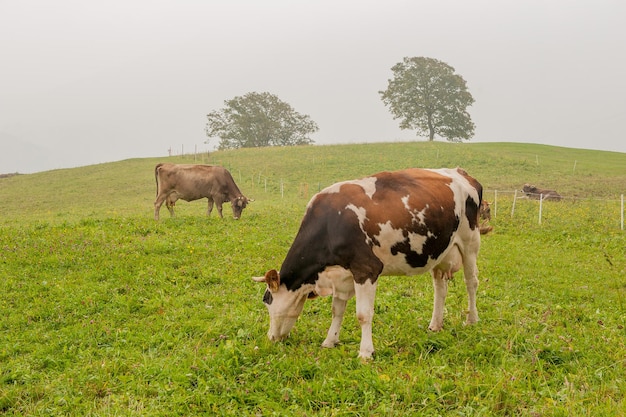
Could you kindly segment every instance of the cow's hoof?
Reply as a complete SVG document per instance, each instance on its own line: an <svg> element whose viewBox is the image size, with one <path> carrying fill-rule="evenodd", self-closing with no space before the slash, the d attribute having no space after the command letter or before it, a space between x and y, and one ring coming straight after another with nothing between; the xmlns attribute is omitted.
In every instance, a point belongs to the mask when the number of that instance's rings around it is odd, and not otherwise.
<svg viewBox="0 0 626 417"><path fill-rule="evenodd" d="M466 320L464 324L467 325L471 325L476 324L479 320L478 315L476 314L468 314Z"/></svg>
<svg viewBox="0 0 626 417"><path fill-rule="evenodd" d="M324 348L332 348L336 347L339 342L337 341L331 341L325 340L322 344L321 346Z"/></svg>
<svg viewBox="0 0 626 417"><path fill-rule="evenodd" d="M438 332L444 329L442 324L433 324L431 323L428 328L429 330L434 332Z"/></svg>
<svg viewBox="0 0 626 417"><path fill-rule="evenodd" d="M358 358L362 360L360 361L366 362L372 360L373 354L374 353L373 351L369 352L365 352L361 351L360 350Z"/></svg>

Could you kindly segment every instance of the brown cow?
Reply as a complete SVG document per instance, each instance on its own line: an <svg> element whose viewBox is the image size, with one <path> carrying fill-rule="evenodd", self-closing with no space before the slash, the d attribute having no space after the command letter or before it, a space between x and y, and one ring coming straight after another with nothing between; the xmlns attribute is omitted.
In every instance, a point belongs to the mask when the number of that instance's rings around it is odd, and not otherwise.
<svg viewBox="0 0 626 417"><path fill-rule="evenodd" d="M493 226L488 225L489 220L491 219L490 204L487 200L482 200L480 207L480 217L482 221L479 229L481 234L486 234L493 230Z"/></svg>
<svg viewBox="0 0 626 417"><path fill-rule="evenodd" d="M279 270L272 269L263 276L252 279L268 284L263 299L270 313L270 327L268 335L271 340L282 340L288 336L309 297L332 295L332 322L322 346L331 348L337 344L347 301L356 295L357 318L361 327L360 358L370 358L374 350L372 339L372 321L374 313L374 301L379 275L416 275L431 271L435 291L433 312L429 328L434 331L442 330L445 298L447 293L447 280L462 264L468 297L467 324L477 323L476 295L478 283L477 257L480 245L479 214L482 197L482 186L464 171L458 169L409 169L392 172L382 172L358 180L339 182L319 192L309 202L298 232Z"/></svg>
<svg viewBox="0 0 626 417"><path fill-rule="evenodd" d="M220 217L222 217L222 205L225 201L231 203L234 218L239 219L243 210L251 200L242 195L229 171L220 166L184 164L158 163L155 168L155 176L157 187L157 196L154 204L155 208L155 219L158 220L161 206L164 201L170 213L174 217L174 203L179 199L187 201L192 201L204 198L208 198L208 211L206 215L210 215L215 202Z"/></svg>
<svg viewBox="0 0 626 417"><path fill-rule="evenodd" d="M545 189L541 189L533 185L528 184L524 184L522 191L525 193L528 198L533 199L540 199L554 201L560 201L563 197L556 192L557 191Z"/></svg>

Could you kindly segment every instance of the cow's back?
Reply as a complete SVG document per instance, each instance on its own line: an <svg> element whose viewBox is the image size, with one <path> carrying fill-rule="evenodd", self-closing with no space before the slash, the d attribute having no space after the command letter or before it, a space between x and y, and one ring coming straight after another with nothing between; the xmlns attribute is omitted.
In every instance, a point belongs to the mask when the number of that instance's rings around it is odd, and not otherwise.
<svg viewBox="0 0 626 417"><path fill-rule="evenodd" d="M400 171L379 173L362 179L334 184L314 196L309 203L299 231L281 269L281 278L293 276L294 286L314 282L318 273L328 266L337 265L350 270L359 270L359 263L364 265L364 275L417 275L432 269L454 244L462 245L464 240L480 239L478 228L478 216L482 190L480 184L461 170L440 170L409 169Z"/></svg>
<svg viewBox="0 0 626 417"><path fill-rule="evenodd" d="M218 190L224 188L225 181L221 179L226 171L223 167L206 165L180 164L163 163L156 165L155 172L158 187L157 194L163 193L176 192L180 198L189 201L212 196Z"/></svg>

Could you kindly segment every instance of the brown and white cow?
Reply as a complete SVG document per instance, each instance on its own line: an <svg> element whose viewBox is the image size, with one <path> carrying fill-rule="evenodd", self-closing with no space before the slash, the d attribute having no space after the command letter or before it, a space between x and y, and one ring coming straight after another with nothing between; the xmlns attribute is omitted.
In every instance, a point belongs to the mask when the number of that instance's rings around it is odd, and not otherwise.
<svg viewBox="0 0 626 417"><path fill-rule="evenodd" d="M533 199L540 199L552 201L560 201L562 198L562 196L554 190L544 189L539 188L533 185L528 184L524 184L522 190L528 198Z"/></svg>
<svg viewBox="0 0 626 417"><path fill-rule="evenodd" d="M184 164L158 163L155 168L155 176L157 188L157 196L154 204L155 208L154 216L158 221L161 205L165 202L170 214L174 216L174 203L179 199L187 201L192 201L204 198L208 198L208 211L206 215L210 215L215 202L220 217L222 217L222 205L225 201L231 203L234 218L239 219L243 210L251 200L242 195L229 171L220 166Z"/></svg>
<svg viewBox="0 0 626 417"><path fill-rule="evenodd" d="M482 186L462 169L419 169L415 168L392 172L383 172L361 179L337 183L316 194L308 204L300 228L279 272L272 269L262 277L252 277L256 281L268 284L263 299L269 311L270 319L269 339L277 341L287 337L301 312L307 298L332 295L332 322L322 346L333 347L339 342L339 333L347 301L356 294L356 314L361 327L361 340L359 357L370 358L374 351L372 339L372 324L375 296L379 275L416 275L431 271L435 290L434 307L429 329L437 331L442 329L444 305L447 292L447 281L462 263L468 297L468 311L466 323L477 323L476 294L478 283L477 257L480 244L479 209L482 198Z"/></svg>

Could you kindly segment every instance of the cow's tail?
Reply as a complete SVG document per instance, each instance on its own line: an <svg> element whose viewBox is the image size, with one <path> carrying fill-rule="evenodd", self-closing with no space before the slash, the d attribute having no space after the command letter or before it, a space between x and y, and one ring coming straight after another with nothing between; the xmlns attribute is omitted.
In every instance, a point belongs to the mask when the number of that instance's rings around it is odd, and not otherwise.
<svg viewBox="0 0 626 417"><path fill-rule="evenodd" d="M160 163L155 166L155 173L156 191L156 195L158 198L159 190L159 177L158 173L159 169L163 164L164 163Z"/></svg>

